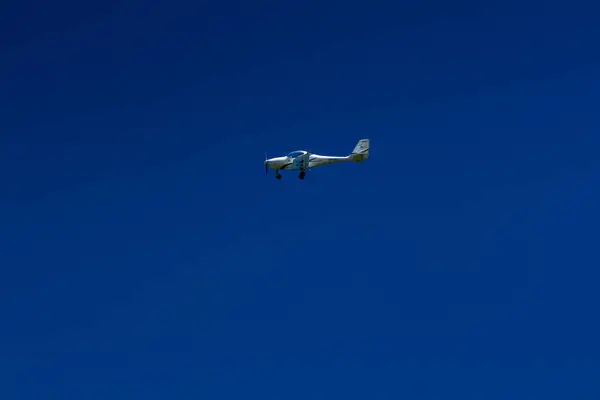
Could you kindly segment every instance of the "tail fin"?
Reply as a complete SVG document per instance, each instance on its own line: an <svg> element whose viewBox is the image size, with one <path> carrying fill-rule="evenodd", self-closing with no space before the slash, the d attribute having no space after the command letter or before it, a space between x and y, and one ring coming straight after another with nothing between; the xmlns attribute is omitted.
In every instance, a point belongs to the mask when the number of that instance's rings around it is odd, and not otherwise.
<svg viewBox="0 0 600 400"><path fill-rule="evenodd" d="M351 158L355 161L362 161L367 159L369 155L370 145L370 140L368 139L361 139L356 145L354 149L351 154Z"/></svg>

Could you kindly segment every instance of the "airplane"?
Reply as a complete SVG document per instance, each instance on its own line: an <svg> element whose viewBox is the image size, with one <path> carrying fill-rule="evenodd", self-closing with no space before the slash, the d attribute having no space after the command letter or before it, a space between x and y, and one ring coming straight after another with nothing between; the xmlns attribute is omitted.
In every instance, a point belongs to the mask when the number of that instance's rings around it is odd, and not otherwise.
<svg viewBox="0 0 600 400"><path fill-rule="evenodd" d="M326 156L313 154L305 150L299 150L291 152L286 156L267 159L265 154L265 169L267 176L269 169L276 169L276 180L282 179L279 170L300 170L299 179L304 180L306 171L315 167L342 162L361 162L367 159L369 155L370 143L370 139L360 139L351 153L346 156Z"/></svg>

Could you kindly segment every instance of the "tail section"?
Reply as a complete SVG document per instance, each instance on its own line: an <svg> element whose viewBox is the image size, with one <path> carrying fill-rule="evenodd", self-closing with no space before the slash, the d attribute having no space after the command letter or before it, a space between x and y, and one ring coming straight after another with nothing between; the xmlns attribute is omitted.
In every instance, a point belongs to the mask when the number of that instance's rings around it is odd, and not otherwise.
<svg viewBox="0 0 600 400"><path fill-rule="evenodd" d="M369 155L370 145L370 139L361 139L356 145L350 156L352 160L358 162L363 161L367 159Z"/></svg>

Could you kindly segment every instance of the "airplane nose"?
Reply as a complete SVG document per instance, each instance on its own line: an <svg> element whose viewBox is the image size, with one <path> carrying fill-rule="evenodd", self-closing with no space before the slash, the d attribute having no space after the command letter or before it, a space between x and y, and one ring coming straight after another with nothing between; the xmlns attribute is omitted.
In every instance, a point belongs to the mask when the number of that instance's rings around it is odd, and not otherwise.
<svg viewBox="0 0 600 400"><path fill-rule="evenodd" d="M275 157L277 158L265 159L264 164L268 167L275 168L285 163L285 160L280 157Z"/></svg>
<svg viewBox="0 0 600 400"><path fill-rule="evenodd" d="M278 165L278 161L279 160L271 158L273 159L266 159L264 162L265 167L265 171L268 175L268 171L270 168L274 168L276 169Z"/></svg>

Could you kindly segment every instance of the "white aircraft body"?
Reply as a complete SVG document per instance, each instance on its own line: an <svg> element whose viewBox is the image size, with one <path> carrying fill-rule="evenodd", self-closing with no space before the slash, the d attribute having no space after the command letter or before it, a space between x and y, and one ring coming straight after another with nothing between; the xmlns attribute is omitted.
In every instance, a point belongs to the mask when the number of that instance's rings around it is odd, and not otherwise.
<svg viewBox="0 0 600 400"><path fill-rule="evenodd" d="M299 150L289 153L287 156L265 159L265 167L267 175L270 168L276 170L276 179L281 179L280 170L300 170L299 179L304 179L306 171L319 166L342 162L361 162L367 159L369 155L370 144L369 139L361 139L356 145L352 153L346 156L326 156L314 154L304 150Z"/></svg>

